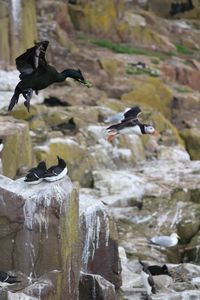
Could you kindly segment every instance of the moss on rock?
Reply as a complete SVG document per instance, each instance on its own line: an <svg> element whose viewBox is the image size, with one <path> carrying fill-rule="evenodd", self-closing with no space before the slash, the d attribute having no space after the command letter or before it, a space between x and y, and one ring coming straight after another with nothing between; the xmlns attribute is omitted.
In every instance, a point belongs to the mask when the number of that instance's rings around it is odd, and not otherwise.
<svg viewBox="0 0 200 300"><path fill-rule="evenodd" d="M199 160L200 158L200 150L199 152L200 146L200 134L199 129L195 128L191 128L189 129L185 129L182 131L180 132L181 136L185 142L187 151L188 151L192 160Z"/></svg>

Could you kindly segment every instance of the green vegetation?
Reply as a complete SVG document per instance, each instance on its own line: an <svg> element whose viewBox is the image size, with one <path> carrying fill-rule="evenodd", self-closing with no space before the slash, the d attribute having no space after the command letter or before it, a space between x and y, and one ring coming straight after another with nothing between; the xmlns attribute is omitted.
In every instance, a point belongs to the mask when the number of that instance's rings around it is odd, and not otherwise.
<svg viewBox="0 0 200 300"><path fill-rule="evenodd" d="M188 93L191 91L187 88L183 87L175 87L175 90L180 93Z"/></svg>
<svg viewBox="0 0 200 300"><path fill-rule="evenodd" d="M151 63L158 65L160 62L161 61L157 58L152 58L151 61Z"/></svg>
<svg viewBox="0 0 200 300"><path fill-rule="evenodd" d="M151 76L157 77L161 74L160 73L158 69L151 68L147 68L141 69L134 66L128 65L126 65L126 74L131 75L136 75L147 74Z"/></svg>
<svg viewBox="0 0 200 300"><path fill-rule="evenodd" d="M176 46L177 52L183 54L188 55L192 55L193 53L193 51L189 50L186 46L179 44L174 45Z"/></svg>

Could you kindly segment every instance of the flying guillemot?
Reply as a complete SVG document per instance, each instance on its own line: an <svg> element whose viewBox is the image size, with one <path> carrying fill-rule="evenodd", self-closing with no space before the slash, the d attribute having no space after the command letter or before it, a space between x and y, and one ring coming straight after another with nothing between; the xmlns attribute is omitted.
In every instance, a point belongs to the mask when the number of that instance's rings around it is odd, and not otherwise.
<svg viewBox="0 0 200 300"><path fill-rule="evenodd" d="M58 164L51 167L46 171L44 175L44 179L48 181L56 181L63 178L67 173L67 170L66 163L63 159L58 156L57 155L58 163Z"/></svg>
<svg viewBox="0 0 200 300"><path fill-rule="evenodd" d="M155 129L152 125L146 124L141 123L138 118L139 114L141 114L141 109L137 106L135 106L130 109L124 113L124 117L121 121L121 122L110 126L107 128L108 134L108 138L106 139L111 142L116 135L120 133L131 134L143 135L144 134L155 134Z"/></svg>
<svg viewBox="0 0 200 300"><path fill-rule="evenodd" d="M26 176L24 181L28 183L29 184L37 184L41 182L44 178L45 172L47 171L46 164L44 161L41 162L37 165L38 166L29 170L27 175Z"/></svg>

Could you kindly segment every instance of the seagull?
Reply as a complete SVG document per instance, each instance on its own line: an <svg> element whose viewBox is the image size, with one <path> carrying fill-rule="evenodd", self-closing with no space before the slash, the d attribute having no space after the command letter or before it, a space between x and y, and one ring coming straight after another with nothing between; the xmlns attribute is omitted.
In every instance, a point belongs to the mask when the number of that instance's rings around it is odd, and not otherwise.
<svg viewBox="0 0 200 300"><path fill-rule="evenodd" d="M8 273L1 271L0 272L0 282L5 283L12 284L21 282L22 281L18 281L16 276L9 275Z"/></svg>
<svg viewBox="0 0 200 300"><path fill-rule="evenodd" d="M162 247L166 247L166 248L175 246L176 244L177 246L178 240L179 239L181 238L176 234L178 233L173 233L169 236L155 236L153 237L148 241L152 244L157 245Z"/></svg>
<svg viewBox="0 0 200 300"><path fill-rule="evenodd" d="M124 117L121 122L110 126L107 128L108 134L107 140L111 142L116 135L120 133L133 134L141 135L146 134L154 134L156 133L155 129L152 125L146 124L141 123L138 118L139 114L141 114L141 110L138 106L134 106L126 112L124 113Z"/></svg>
<svg viewBox="0 0 200 300"><path fill-rule="evenodd" d="M153 278L153 277L148 269L147 265L145 264L143 264L142 267L141 275L141 279L146 290L148 296L150 296L152 294L156 294L155 284Z"/></svg>
<svg viewBox="0 0 200 300"><path fill-rule="evenodd" d="M153 276L163 275L167 275L171 277L173 276L169 273L169 271L167 266L165 263L163 266L155 265L148 266L148 265L141 261L138 262L143 266L146 266L148 270L151 274Z"/></svg>
<svg viewBox="0 0 200 300"><path fill-rule="evenodd" d="M63 159L58 156L57 155L58 163L58 164L51 167L45 172L44 179L48 181L54 181L58 180L62 178L67 174L67 170L66 163Z"/></svg>
<svg viewBox="0 0 200 300"><path fill-rule="evenodd" d="M30 169L24 180L26 182L29 184L37 184L41 182L44 178L44 175L47 169L46 167L46 163L44 161L40 162L37 166L37 167Z"/></svg>

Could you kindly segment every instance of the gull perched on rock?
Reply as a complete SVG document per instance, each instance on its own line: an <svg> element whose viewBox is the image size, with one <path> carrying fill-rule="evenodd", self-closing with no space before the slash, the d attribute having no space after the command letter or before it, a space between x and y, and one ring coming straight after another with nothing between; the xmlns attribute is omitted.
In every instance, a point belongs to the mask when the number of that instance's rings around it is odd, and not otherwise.
<svg viewBox="0 0 200 300"><path fill-rule="evenodd" d="M173 233L169 236L155 236L153 237L148 241L152 244L157 245L163 247L167 247L165 248L176 246L178 242L179 241L177 240L181 238L176 234L178 233Z"/></svg>

